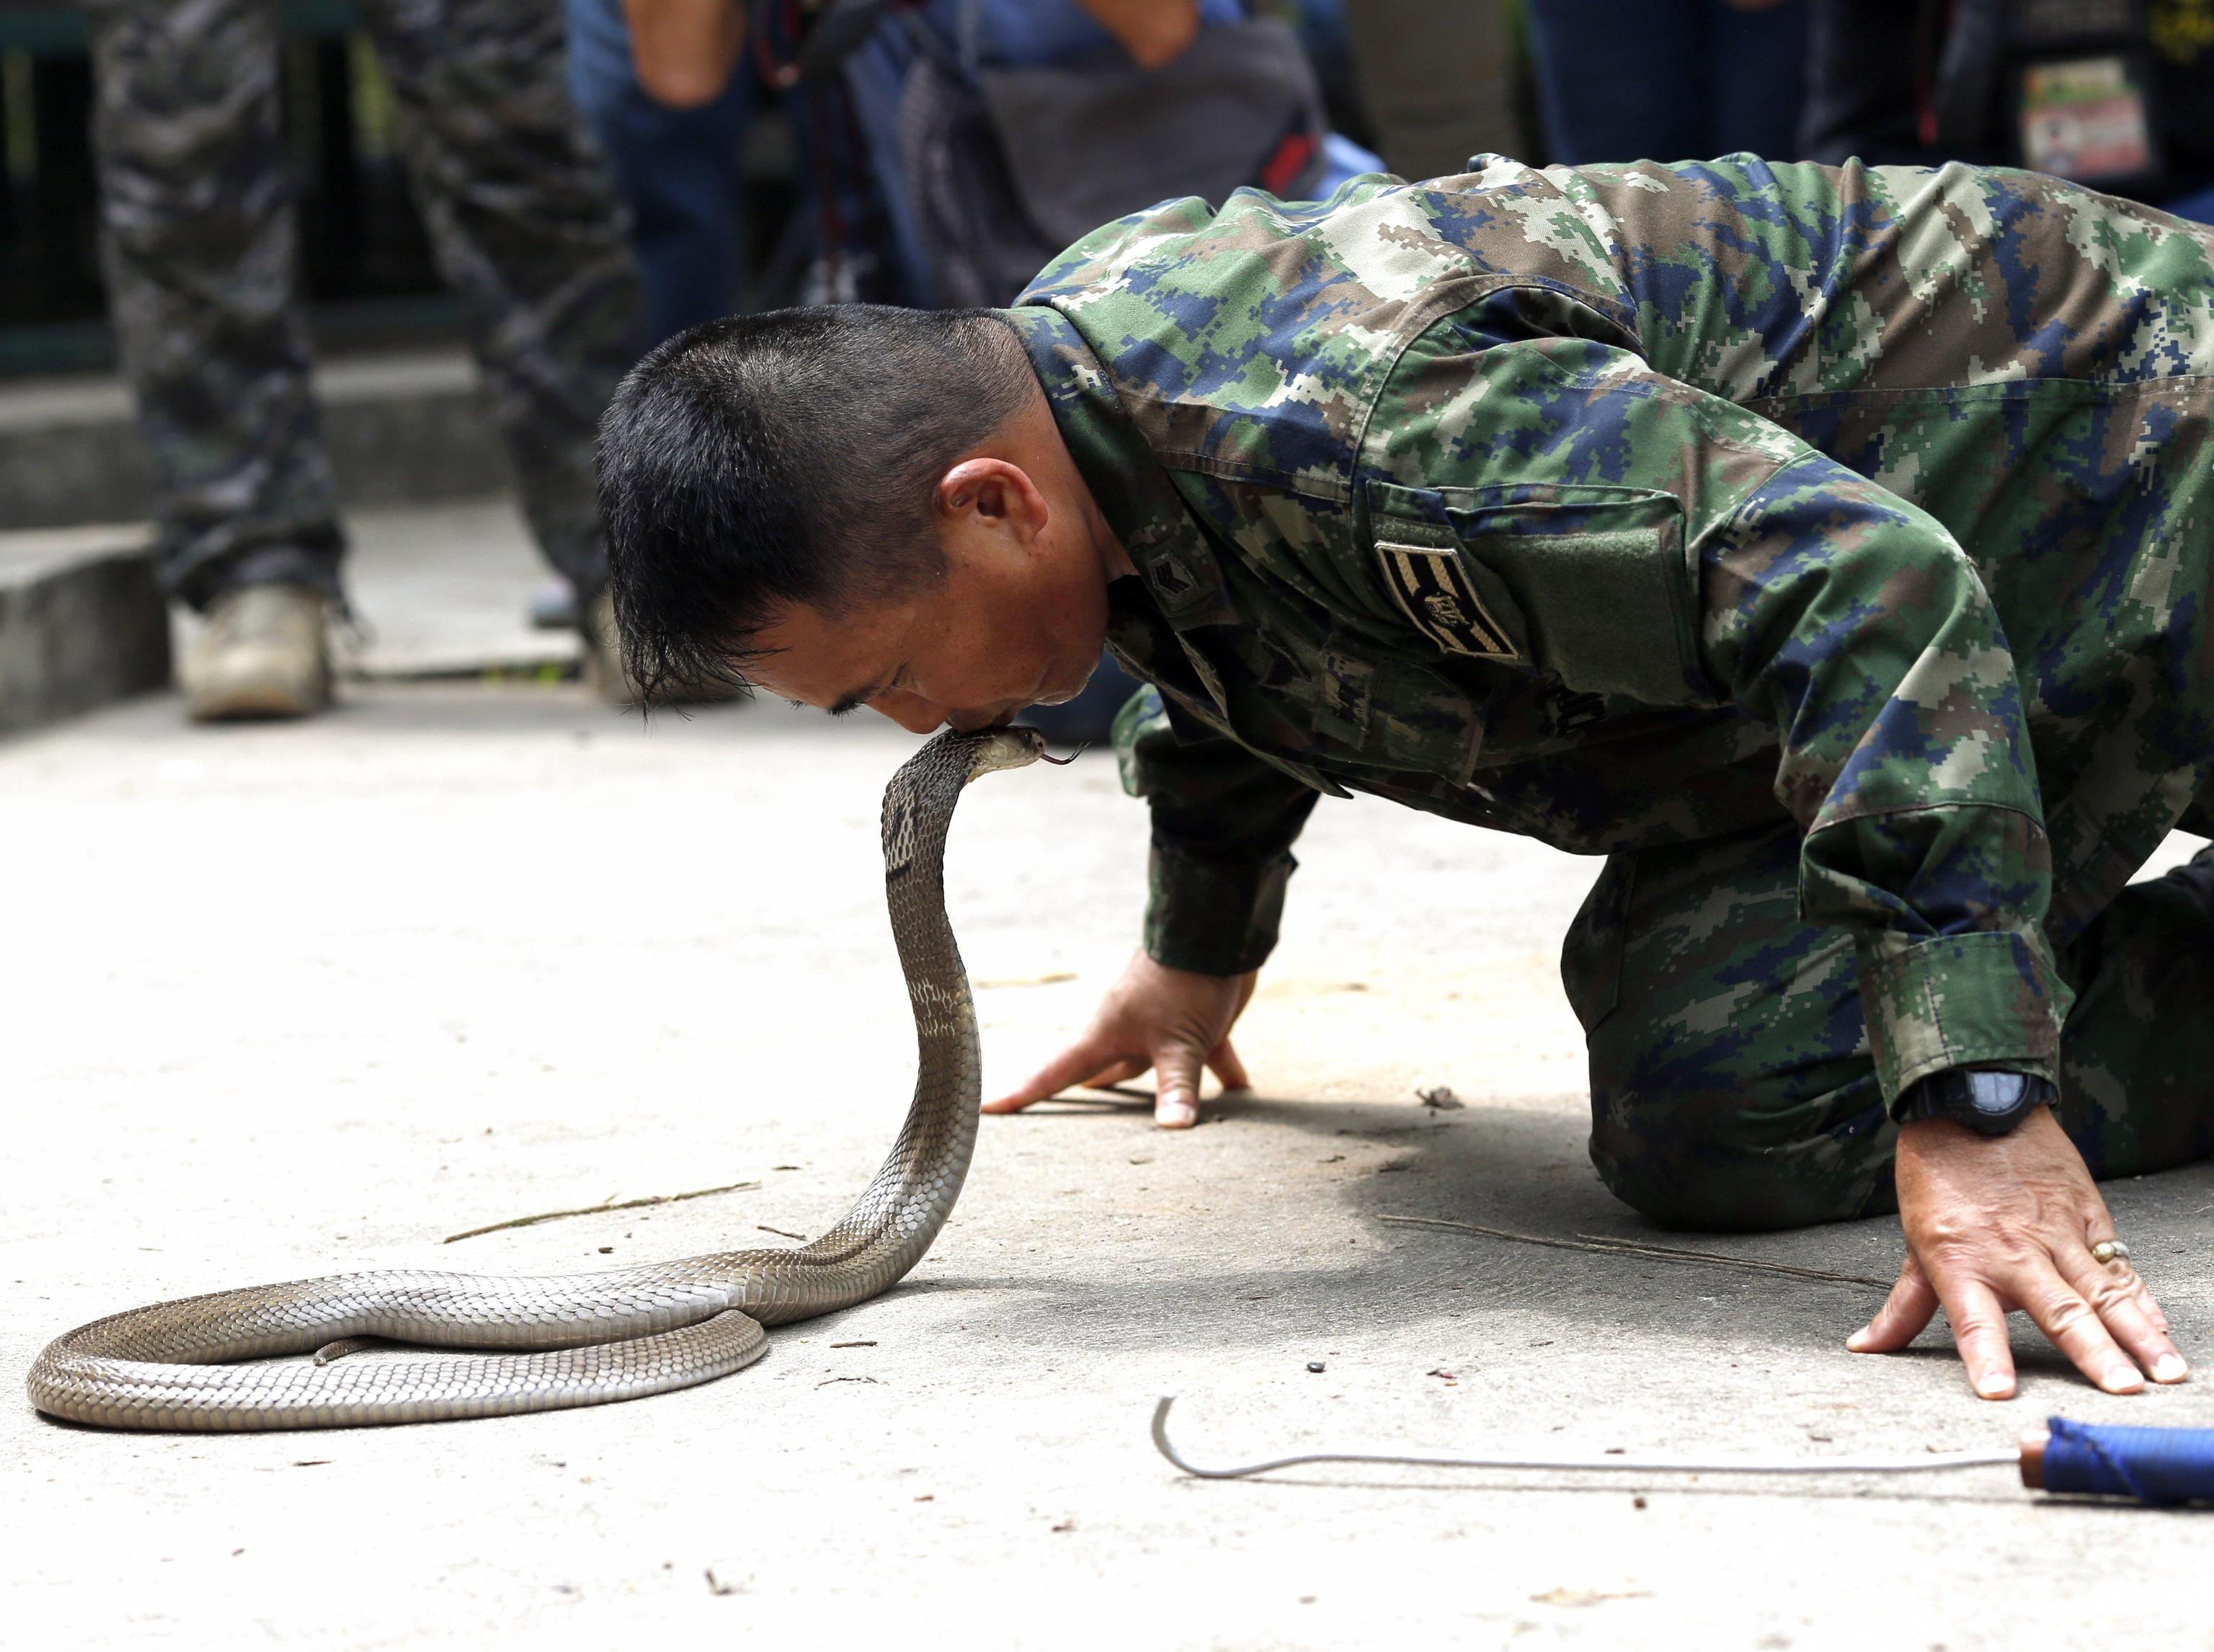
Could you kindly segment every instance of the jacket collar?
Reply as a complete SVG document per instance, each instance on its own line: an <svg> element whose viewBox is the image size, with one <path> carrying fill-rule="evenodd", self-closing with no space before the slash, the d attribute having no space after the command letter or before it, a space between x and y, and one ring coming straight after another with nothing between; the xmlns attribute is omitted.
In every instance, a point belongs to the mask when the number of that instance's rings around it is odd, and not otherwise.
<svg viewBox="0 0 2214 1652"><path fill-rule="evenodd" d="M1116 652L1205 723L1235 738L1221 677L1191 631L1205 626L1240 623L1229 602L1214 553L1198 517L1129 417L1097 353L1066 316L1038 304L999 312L1022 339L1064 440L1086 483L1137 570L1147 601L1172 633L1183 658L1173 664L1155 648ZM1341 797L1349 795L1338 784L1303 763L1253 747L1263 760L1317 789Z"/></svg>
<svg viewBox="0 0 2214 1652"><path fill-rule="evenodd" d="M1122 405L1108 371L1091 346L1065 316L1040 304L1000 311L1024 343L1059 428L1084 480L1165 619L1179 633L1194 627L1238 621L1226 601L1214 552L1196 517Z"/></svg>

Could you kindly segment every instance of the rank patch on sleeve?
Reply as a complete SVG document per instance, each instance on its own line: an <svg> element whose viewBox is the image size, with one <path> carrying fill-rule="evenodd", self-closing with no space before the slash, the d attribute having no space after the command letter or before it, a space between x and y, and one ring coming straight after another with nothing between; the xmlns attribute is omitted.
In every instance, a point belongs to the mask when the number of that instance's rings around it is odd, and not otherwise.
<svg viewBox="0 0 2214 1652"><path fill-rule="evenodd" d="M1473 657L1514 659L1519 653L1481 601L1456 550L1379 540L1374 549L1396 599L1412 622L1443 650Z"/></svg>

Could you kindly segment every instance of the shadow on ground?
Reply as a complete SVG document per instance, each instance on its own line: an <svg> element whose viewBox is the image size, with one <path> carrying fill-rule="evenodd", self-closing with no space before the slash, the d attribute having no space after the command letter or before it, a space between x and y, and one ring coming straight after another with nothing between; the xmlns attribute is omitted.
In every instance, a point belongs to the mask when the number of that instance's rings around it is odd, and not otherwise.
<svg viewBox="0 0 2214 1652"><path fill-rule="evenodd" d="M1474 1233L1387 1223L1386 1215L1466 1221L1555 1240L1627 1240L1889 1280L1900 1258L1896 1219L1884 1217L1780 1233L1708 1235L1660 1230L1612 1198L1588 1166L1583 1120L1560 1113L1477 1105L1458 1111L1251 1095L1209 1102L1200 1131L1264 1131L1274 1139L1262 1154L1276 1175L1256 1174L1239 1200L1250 1210L1257 1196L1296 1228L1301 1209L1313 1212L1312 1227L1346 1226L1364 1238L1321 1263L1324 1245L1291 1241L1274 1260L1228 1268L1208 1264L1205 1224L1157 1221L1149 1273L1118 1273L1092 1263L1048 1275L960 1282L995 1294L989 1314L971 1323L1011 1342L1207 1351L1300 1343L1332 1334L1526 1310L1563 1322L1563 1341L1679 1334L1751 1349L1831 1350L1883 1300L1881 1289L1698 1263L1542 1246ZM2214 1163L2106 1185L2108 1202L2186 1343L2208 1318L2199 1234L2214 1192ZM1121 1149L1151 1110L1149 1096L1109 1103L1082 1100L1033 1109L1013 1128L1081 1133L1112 1128ZM2015 1339L2023 1374L2067 1374L2068 1362L2023 1325ZM1954 1356L1940 1325L1900 1359L1949 1365ZM1252 1239L1224 1234L1221 1249L1251 1257ZM1176 1160L1178 1141L1159 1143L1153 1168ZM1296 1148L1326 1145L1346 1155L1340 1164Z"/></svg>

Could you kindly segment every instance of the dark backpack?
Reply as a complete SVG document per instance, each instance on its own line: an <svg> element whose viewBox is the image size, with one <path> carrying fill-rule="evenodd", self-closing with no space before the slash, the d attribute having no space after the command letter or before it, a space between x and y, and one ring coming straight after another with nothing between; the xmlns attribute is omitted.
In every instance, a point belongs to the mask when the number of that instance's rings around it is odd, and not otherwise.
<svg viewBox="0 0 2214 1652"><path fill-rule="evenodd" d="M1055 254L1095 228L1165 199L1196 195L1218 206L1234 189L1249 185L1300 199L1322 174L1325 124L1318 79L1294 34L1272 19L1203 28L1183 55L1159 70L1139 70L1118 51L1054 68L992 69L962 63L919 19L902 18L925 47L904 88L899 114L900 173L927 266L928 303L939 307L1006 305Z"/></svg>

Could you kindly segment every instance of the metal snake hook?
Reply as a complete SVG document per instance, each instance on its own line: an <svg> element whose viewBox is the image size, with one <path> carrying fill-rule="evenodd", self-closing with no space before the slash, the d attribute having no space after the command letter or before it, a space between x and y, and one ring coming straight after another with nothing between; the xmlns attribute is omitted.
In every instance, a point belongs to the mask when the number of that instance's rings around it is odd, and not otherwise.
<svg viewBox="0 0 2214 1652"><path fill-rule="evenodd" d="M1257 1467L1222 1471L1204 1469L1190 1463L1177 1453L1169 1440L1166 1429L1166 1421L1174 1402L1174 1396L1163 1396L1158 1401L1151 1423L1152 1438L1160 1453L1179 1470L1196 1478L1238 1478L1258 1471Z"/></svg>
<svg viewBox="0 0 2214 1652"><path fill-rule="evenodd" d="M1245 1478L1287 1467L1319 1463L1345 1463L1448 1468L1609 1473L1730 1473L1771 1476L1913 1473L2019 1465L2019 1451L1932 1453L1907 1457L1818 1459L1731 1459L1596 1457L1526 1458L1492 1456L1467 1458L1330 1452L1305 1453L1228 1468L1202 1468L1186 1460L1169 1441L1165 1423L1175 1398L1168 1395L1159 1400L1152 1421L1152 1435L1158 1450L1177 1468L1198 1478L1218 1479Z"/></svg>
<svg viewBox="0 0 2214 1652"><path fill-rule="evenodd" d="M1492 1463L1477 1459L1459 1459L1330 1453L1298 1454L1230 1468L1204 1468L1193 1464L1178 1453L1169 1440L1165 1424L1175 1397L1165 1396L1159 1399L1151 1423L1152 1438L1160 1453L1182 1472L1198 1478L1226 1479L1250 1477L1283 1468L1316 1463L1359 1463L1442 1466L1495 1466Z"/></svg>

